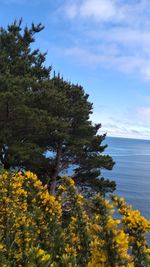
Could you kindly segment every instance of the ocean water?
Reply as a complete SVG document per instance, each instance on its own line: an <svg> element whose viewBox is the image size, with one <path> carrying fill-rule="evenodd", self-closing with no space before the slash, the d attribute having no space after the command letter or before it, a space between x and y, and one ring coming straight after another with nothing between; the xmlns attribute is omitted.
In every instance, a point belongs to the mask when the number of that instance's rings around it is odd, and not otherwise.
<svg viewBox="0 0 150 267"><path fill-rule="evenodd" d="M108 146L105 150L105 154L109 154L113 159L116 163L112 171L103 171L102 173L105 178L108 178L116 181L117 186L117 190L114 192L118 195L124 197L126 201L132 205L134 209L140 210L141 214L150 220L150 140L142 140L121 138L107 137L105 142Z"/></svg>

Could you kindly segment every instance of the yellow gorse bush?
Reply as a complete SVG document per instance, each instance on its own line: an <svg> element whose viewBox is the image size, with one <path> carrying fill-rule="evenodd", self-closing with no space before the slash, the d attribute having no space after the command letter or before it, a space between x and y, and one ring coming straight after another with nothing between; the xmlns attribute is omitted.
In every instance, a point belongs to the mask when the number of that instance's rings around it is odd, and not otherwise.
<svg viewBox="0 0 150 267"><path fill-rule="evenodd" d="M24 173L20 172L16 173L5 172L0 174L0 266L5 267L12 266L16 267L23 266L32 267L36 266L47 267L49 266L54 267L117 267L142 267L150 266L150 250L147 244L145 233L150 231L150 222L141 216L140 212L135 210L124 202L124 199L112 196L110 201L106 200L102 195L96 195L88 199L79 194L76 188L74 181L68 177L64 177L61 184L57 189L57 194L56 198L50 195L48 191L47 186L43 186L41 181L32 173L28 171ZM120 215L120 219L116 219L113 211L117 208Z"/></svg>

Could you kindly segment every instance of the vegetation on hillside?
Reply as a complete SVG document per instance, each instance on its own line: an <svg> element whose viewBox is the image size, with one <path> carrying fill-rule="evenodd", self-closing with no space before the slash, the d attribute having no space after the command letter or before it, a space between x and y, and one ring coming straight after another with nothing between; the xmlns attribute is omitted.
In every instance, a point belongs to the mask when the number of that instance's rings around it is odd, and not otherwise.
<svg viewBox="0 0 150 267"><path fill-rule="evenodd" d="M109 201L104 197L107 192L113 192L115 188L115 182L101 177L101 169L112 170L114 163L110 156L103 153L107 146L102 144L106 135L99 135L100 124L93 125L89 117L92 112L92 106L82 86L65 81L60 75L51 75L52 67L45 67L46 55L38 49L32 49L36 34L43 30L42 24L36 26L32 24L30 28L22 28L22 21L12 23L7 29L0 28L0 164L2 168L0 175L0 266L5 267L116 267L150 267L150 250L147 243L145 233L150 231L150 222L141 216L140 212L125 203L124 199L112 195ZM74 168L73 178L62 177L62 173L70 167Z"/></svg>
<svg viewBox="0 0 150 267"><path fill-rule="evenodd" d="M43 186L40 180L38 180L36 175L28 171L24 173L19 172L15 173L5 172L0 175L0 266L5 266L46 267L109 267L119 267L123 266L142 267L148 267L150 263L150 253L145 236L145 232L150 232L150 224L138 211L134 210L124 202L124 199L112 195L112 201L107 200L99 194L87 199L78 193L73 180L68 177L62 178L63 182L58 188L56 197L50 195L47 189L47 186ZM114 207L117 207L119 214L121 214L120 219L116 219L113 215L114 211Z"/></svg>

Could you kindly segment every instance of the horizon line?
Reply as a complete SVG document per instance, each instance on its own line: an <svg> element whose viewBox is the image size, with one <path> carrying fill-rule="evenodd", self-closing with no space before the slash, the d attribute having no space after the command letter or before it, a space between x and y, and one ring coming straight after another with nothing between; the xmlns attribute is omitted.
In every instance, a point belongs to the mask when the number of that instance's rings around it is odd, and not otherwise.
<svg viewBox="0 0 150 267"><path fill-rule="evenodd" d="M137 137L139 138L135 137L130 137L118 136L114 136L106 135L106 139L107 137L110 138L115 138L128 139L141 140L146 141L150 141L150 137L149 139L143 138Z"/></svg>

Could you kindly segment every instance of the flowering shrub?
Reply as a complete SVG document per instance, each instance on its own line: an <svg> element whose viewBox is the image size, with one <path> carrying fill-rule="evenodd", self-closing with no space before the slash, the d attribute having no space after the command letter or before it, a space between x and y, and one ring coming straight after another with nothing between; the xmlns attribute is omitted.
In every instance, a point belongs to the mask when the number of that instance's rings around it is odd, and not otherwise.
<svg viewBox="0 0 150 267"><path fill-rule="evenodd" d="M46 186L42 186L42 184L35 175L29 172L23 174L20 172L12 174L6 172L0 175L0 266L49 266L53 252L55 249L54 235L56 238L59 231L61 214L61 205L54 197L49 195L48 191Z"/></svg>
<svg viewBox="0 0 150 267"><path fill-rule="evenodd" d="M73 180L68 177L64 177L62 183L58 188L56 198L50 195L46 186L44 186L32 172L20 173L22 172L15 173L5 172L0 175L0 266L4 266L47 267L120 267L142 267L150 266L150 250L147 244L145 233L150 231L150 222L140 215L140 211L132 210L131 206L125 203L123 198L112 196L110 201L99 195L87 199L78 193ZM117 207L121 219L115 219L114 211Z"/></svg>

